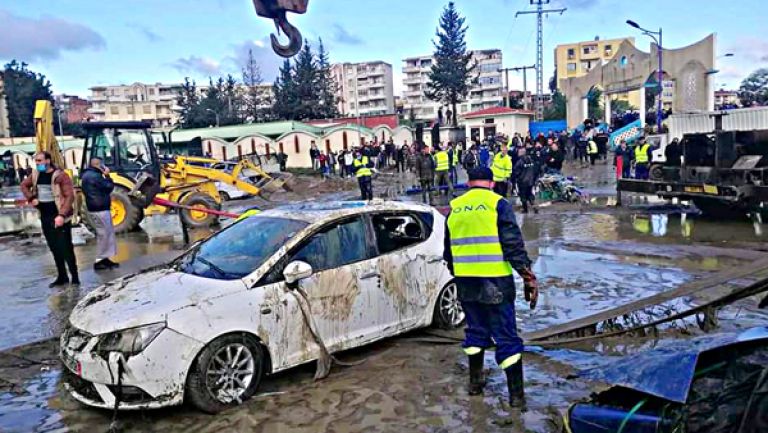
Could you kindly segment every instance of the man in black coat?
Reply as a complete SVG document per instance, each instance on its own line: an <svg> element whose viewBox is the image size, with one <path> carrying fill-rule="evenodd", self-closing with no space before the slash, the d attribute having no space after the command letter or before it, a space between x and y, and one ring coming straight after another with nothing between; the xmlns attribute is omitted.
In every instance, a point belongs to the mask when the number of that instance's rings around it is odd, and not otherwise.
<svg viewBox="0 0 768 433"><path fill-rule="evenodd" d="M95 258L94 269L98 271L118 267L119 263L113 262L110 258L116 255L116 239L110 210L111 200L111 193L115 186L109 175L109 169L103 165L102 159L92 157L89 167L84 170L81 176L81 184L90 221L96 232L97 242L97 253Z"/></svg>
<svg viewBox="0 0 768 433"><path fill-rule="evenodd" d="M524 215L528 213L529 205L533 207L534 212L538 214L538 209L534 204L535 198L533 190L539 175L539 166L530 155L527 154L525 148L519 148L518 153L519 157L513 169L513 178L517 187L518 195L522 203Z"/></svg>

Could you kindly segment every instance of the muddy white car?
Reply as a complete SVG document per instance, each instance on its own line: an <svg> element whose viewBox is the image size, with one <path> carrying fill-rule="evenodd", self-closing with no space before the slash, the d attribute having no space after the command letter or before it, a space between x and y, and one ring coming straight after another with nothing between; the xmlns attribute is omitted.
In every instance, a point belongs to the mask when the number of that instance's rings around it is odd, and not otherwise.
<svg viewBox="0 0 768 433"><path fill-rule="evenodd" d="M110 283L88 294L75 306L61 340L61 358L66 367L65 384L75 399L89 406L128 409L155 408L188 402L203 411L214 413L252 397L265 375L319 359L323 354L349 349L432 324L448 327L460 326L464 319L448 269L442 259L444 218L432 208L396 202L373 201L291 206L269 211L234 224L192 248L173 263Z"/></svg>

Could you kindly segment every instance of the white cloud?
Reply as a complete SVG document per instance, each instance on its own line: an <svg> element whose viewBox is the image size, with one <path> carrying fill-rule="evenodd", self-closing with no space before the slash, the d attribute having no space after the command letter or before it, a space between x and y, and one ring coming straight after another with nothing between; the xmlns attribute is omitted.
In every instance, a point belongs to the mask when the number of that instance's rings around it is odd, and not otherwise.
<svg viewBox="0 0 768 433"><path fill-rule="evenodd" d="M106 45L104 38L94 30L86 26L62 19L45 16L38 18L30 18L14 15L8 11L0 9L0 58L9 59L16 59L25 61L57 59L63 51L77 51L85 49L103 49Z"/></svg>
<svg viewBox="0 0 768 433"><path fill-rule="evenodd" d="M221 71L221 66L218 61L208 58L191 55L191 56L184 58L179 58L170 64L173 68L182 73L192 73L207 76L211 76L219 74Z"/></svg>

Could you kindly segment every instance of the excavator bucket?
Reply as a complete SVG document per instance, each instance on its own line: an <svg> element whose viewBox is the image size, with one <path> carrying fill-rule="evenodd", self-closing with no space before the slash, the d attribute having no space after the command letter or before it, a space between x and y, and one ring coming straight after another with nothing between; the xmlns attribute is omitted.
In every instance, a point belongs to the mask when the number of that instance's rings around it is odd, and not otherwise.
<svg viewBox="0 0 768 433"><path fill-rule="evenodd" d="M53 111L51 101L45 100L37 100L35 105L34 118L36 134L36 152L48 152L51 156L52 163L58 167L65 168L65 163L55 136L53 122Z"/></svg>

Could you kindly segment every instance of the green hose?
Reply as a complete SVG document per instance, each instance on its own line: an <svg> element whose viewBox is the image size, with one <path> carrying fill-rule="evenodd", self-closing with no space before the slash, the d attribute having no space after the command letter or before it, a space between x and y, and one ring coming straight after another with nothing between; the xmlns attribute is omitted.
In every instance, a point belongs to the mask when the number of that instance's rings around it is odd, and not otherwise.
<svg viewBox="0 0 768 433"><path fill-rule="evenodd" d="M647 399L642 399L630 410L622 421L616 433L623 433L624 429L631 418L647 401Z"/></svg>

